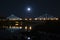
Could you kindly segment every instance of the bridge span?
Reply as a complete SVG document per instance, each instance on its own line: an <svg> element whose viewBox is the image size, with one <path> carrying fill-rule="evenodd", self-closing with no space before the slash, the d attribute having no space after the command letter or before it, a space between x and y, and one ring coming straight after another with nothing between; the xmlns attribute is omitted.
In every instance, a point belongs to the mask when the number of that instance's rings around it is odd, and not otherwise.
<svg viewBox="0 0 60 40"><path fill-rule="evenodd" d="M60 26L59 23L60 25L60 19L58 18L20 18L20 20L11 19L13 20L9 19L4 19L0 20L0 28L5 28L12 29L10 28L15 29L21 29L28 30L32 30L36 28L36 29L39 28L37 29L41 28L39 29L43 28L41 29L45 28L49 28L50 26L50 29L53 25L53 27L57 26L55 27Z"/></svg>

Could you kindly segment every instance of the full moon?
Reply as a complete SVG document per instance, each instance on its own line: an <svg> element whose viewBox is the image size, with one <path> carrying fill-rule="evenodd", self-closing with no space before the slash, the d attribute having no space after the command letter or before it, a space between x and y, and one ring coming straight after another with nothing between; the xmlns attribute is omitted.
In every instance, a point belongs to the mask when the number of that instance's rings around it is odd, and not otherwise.
<svg viewBox="0 0 60 40"><path fill-rule="evenodd" d="M26 9L29 11L32 9L28 8Z"/></svg>

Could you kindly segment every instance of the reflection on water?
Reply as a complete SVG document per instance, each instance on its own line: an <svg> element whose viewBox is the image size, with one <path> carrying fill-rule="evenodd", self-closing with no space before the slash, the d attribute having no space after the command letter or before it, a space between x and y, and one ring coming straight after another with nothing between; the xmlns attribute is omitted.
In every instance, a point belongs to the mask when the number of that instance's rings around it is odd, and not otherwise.
<svg viewBox="0 0 60 40"><path fill-rule="evenodd" d="M11 32L14 32L21 29L19 28L8 28L10 29L5 29Z"/></svg>
<svg viewBox="0 0 60 40"><path fill-rule="evenodd" d="M10 40L8 39L13 40L56 40L60 39L60 34L53 33L40 31L28 31L30 32L26 31L22 31L19 29L6 29L4 30L0 30L0 38L3 40Z"/></svg>

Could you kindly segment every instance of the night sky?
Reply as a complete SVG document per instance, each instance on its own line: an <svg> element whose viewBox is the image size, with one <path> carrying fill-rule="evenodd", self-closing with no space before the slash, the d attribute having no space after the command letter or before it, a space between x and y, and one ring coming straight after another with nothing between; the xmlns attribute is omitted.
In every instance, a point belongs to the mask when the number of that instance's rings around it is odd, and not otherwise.
<svg viewBox="0 0 60 40"><path fill-rule="evenodd" d="M5 16L6 17L12 14L13 14L19 17L27 17L27 15L31 17L38 17L43 14L48 13L46 14L50 14L54 16L60 17L60 2L56 0L0 0L0 16ZM26 7L30 7L31 8L31 12L29 14L26 9L28 8Z"/></svg>

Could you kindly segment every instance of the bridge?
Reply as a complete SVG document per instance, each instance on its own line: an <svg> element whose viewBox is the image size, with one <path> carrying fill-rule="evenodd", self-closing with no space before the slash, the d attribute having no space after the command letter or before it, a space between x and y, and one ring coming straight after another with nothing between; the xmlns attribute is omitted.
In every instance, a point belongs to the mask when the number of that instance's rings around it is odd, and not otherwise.
<svg viewBox="0 0 60 40"><path fill-rule="evenodd" d="M60 34L59 31L60 31L60 18L57 17L48 17L48 16L45 17L45 16L42 17L42 16L38 17L38 18L19 18L19 17L16 17L16 16L14 17L14 15L8 17L6 19L0 19L0 31L1 31L1 29L5 29L5 30L2 30L1 34L5 36L1 37L2 38L4 37L4 38L6 37L6 38L12 37L13 36L13 38L16 38L16 37L14 37L15 36L15 34L18 34L16 35L20 39L22 35L24 38L21 39L24 39L25 38L25 39L27 38L30 37L31 39L36 39L36 38L41 40L42 39L43 40L44 39L50 38L50 36L54 36L51 38L52 40L53 38L56 39L56 36L58 40L58 37L57 37L59 33ZM6 33L6 35L4 35ZM8 34L9 32L10 34ZM10 36L8 37L8 35ZM42 37L41 39L40 37ZM15 31L15 30L17 30ZM55 33L55 32L57 32ZM22 34L20 35L20 34ZM10 32L11 32L11 33ZM18 32L18 33L17 33ZM13 34L13 35L12 34ZM17 35L18 35L18 36ZM59 37L60 37L60 36ZM11 38L10 38L11 39ZM59 38L60 39L60 38Z"/></svg>
<svg viewBox="0 0 60 40"><path fill-rule="evenodd" d="M15 29L20 29L27 30L31 30L36 28L37 29L38 28L39 29L37 26L39 25L40 29L42 28L49 27L51 28L51 24L52 26L56 26L57 27L60 23L60 18L55 17L51 16L51 17L46 14L43 16L41 16L37 18L20 18L13 15L10 16L5 19L0 19L0 28Z"/></svg>

